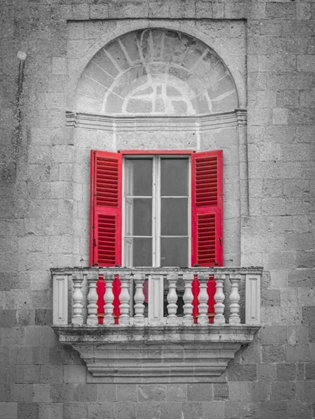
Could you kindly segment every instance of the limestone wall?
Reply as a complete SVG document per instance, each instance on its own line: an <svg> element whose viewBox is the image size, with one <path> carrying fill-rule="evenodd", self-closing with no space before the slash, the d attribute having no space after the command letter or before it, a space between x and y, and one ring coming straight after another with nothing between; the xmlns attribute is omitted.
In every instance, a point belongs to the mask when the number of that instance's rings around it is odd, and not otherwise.
<svg viewBox="0 0 315 420"><path fill-rule="evenodd" d="M241 418L315 418L315 342L314 250L315 122L315 4L312 0L278 1L257 0L133 1L7 1L1 2L1 78L0 227L1 265L0 288L0 417L19 418ZM124 148L147 148L149 143L154 148L223 149L225 158L224 200L225 265L262 265L265 269L262 288L262 328L251 346L241 351L230 365L223 383L195 384L120 385L86 384L86 370L76 352L60 344L52 329L52 294L49 268L56 267L86 265L88 256L89 172L89 150L94 149L114 151ZM129 32L146 28L163 28L193 37L211 48L224 62L233 79L238 96L237 107L248 109L247 130L240 129L240 120L236 113L230 125L176 131L170 121L168 130L151 132L144 128L108 129L66 125L65 111L90 111L76 108L77 88L81 75L93 56L107 44ZM246 164L245 131L248 143L248 183ZM27 54L24 64L17 56L19 51Z"/></svg>

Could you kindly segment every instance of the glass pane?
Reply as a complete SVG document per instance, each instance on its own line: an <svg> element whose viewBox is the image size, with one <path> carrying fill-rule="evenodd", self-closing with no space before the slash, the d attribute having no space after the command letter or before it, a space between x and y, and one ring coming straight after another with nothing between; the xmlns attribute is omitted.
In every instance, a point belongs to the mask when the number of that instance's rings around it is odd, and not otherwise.
<svg viewBox="0 0 315 420"><path fill-rule="evenodd" d="M188 159L168 158L161 158L161 196L188 196Z"/></svg>
<svg viewBox="0 0 315 420"><path fill-rule="evenodd" d="M184 238L161 238L161 266L171 266L188 267L188 237Z"/></svg>
<svg viewBox="0 0 315 420"><path fill-rule="evenodd" d="M152 239L150 238L134 238L133 241L133 265L134 267L141 266L152 266Z"/></svg>
<svg viewBox="0 0 315 420"><path fill-rule="evenodd" d="M152 230L152 199L133 199L133 235L138 236L151 236Z"/></svg>
<svg viewBox="0 0 315 420"><path fill-rule="evenodd" d="M188 235L188 198L161 198L161 236Z"/></svg>
<svg viewBox="0 0 315 420"><path fill-rule="evenodd" d="M153 163L152 158L148 158L144 159L125 159L125 196L152 196L152 167Z"/></svg>

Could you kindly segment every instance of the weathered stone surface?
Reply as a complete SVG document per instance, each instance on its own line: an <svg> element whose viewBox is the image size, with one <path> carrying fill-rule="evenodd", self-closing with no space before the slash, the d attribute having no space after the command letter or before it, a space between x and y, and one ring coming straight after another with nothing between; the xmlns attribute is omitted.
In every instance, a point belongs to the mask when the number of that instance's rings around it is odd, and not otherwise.
<svg viewBox="0 0 315 420"><path fill-rule="evenodd" d="M73 418L102 417L159 418L163 417L290 418L309 418L315 415L314 365L315 361L314 298L314 129L315 48L314 39L315 6L312 1L239 1L235 0L191 1L74 1L66 3L58 0L21 2L14 0L1 2L1 105L2 125L0 171L3 185L0 190L0 240L2 272L0 276L0 368L1 418ZM89 193L89 149L112 150L131 148L210 150L224 149L224 236L225 264L261 264L272 276L262 281L262 317L265 327L253 345L237 354L236 360L244 370L244 377L231 366L232 382L213 384L213 400L188 402L187 384L165 385L165 401L138 401L138 384L97 385L97 390L80 388L85 382L86 371L77 353L59 344L51 329L50 266L88 265ZM104 68L95 74L104 84L88 83L87 95L103 96L110 80L117 79L117 90L125 97L133 80L145 80L145 62L151 62L149 32L154 35L151 42L156 58L163 57L163 62L172 64L163 74L168 74L170 86L164 80L165 92L154 101L143 92L131 99L151 102L149 110L167 114L174 112L180 115L196 109L201 113L210 106L200 98L176 96L185 92L184 85L196 90L204 89L192 78L197 77L209 90L214 110L222 111L221 105L248 106L247 132L249 165L249 217L240 223L239 197L240 159L246 159L238 124L223 128L221 122L216 129L190 124L189 130L175 122L171 131L163 127L146 133L136 126L122 133L117 123L113 132L93 127L71 127L72 137L65 134L65 109L74 110L73 98L80 76L93 55ZM220 69L202 59L198 62L198 45L212 48L226 65ZM20 100L17 100L20 62L16 55L19 50L27 54ZM239 100L228 92L229 78L216 82L216 75L223 75L227 66L234 78ZM197 40L184 61L190 70L186 73L176 66L189 49L189 39ZM80 104L91 110L103 105L86 95ZM130 34L151 27L143 37L141 49ZM139 63L138 67L129 64L118 43L117 38L123 41L130 60ZM170 31L161 49L162 29L170 29L176 35L170 43ZM121 110L123 101L111 96L112 110ZM134 70L129 79L117 78L127 67ZM103 51L110 51L119 68ZM140 60L139 50L144 53L144 60ZM165 103L171 104L171 111L167 111Z"/></svg>

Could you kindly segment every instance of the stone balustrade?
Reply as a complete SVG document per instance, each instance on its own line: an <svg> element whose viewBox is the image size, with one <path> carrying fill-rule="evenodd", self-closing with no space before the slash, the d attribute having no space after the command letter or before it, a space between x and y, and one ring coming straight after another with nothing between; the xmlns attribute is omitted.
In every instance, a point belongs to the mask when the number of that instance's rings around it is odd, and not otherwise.
<svg viewBox="0 0 315 420"><path fill-rule="evenodd" d="M204 326L210 323L218 326L247 324L256 326L260 321L260 288L262 269L258 267L246 268L198 268L189 269L171 268L137 268L133 269L117 268L89 268L51 269L53 284L53 325L58 326L99 326L101 317L103 325L116 327L161 325ZM210 322L208 282L215 281L214 308L214 313ZM119 315L115 317L114 304L115 294L113 290L113 283L119 277L119 306ZM97 283L100 278L104 279L106 286L104 296L99 296ZM195 304L192 283L197 282L198 300ZM99 314L99 298L104 298L104 315ZM197 315L193 316L194 304Z"/></svg>

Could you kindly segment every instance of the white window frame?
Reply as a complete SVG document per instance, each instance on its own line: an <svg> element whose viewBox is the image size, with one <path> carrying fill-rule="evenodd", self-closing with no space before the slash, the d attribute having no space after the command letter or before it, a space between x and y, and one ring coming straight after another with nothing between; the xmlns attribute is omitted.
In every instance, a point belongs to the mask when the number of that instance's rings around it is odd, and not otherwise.
<svg viewBox="0 0 315 420"><path fill-rule="evenodd" d="M161 214L161 197L160 193L161 189L160 183L161 175L161 158L180 159L187 159L188 163L188 243L188 267L191 267L191 155L161 154L162 155L146 153L137 155L135 154L130 155L125 154L123 158L122 171L122 258L123 266L129 266L126 263L125 248L126 230L125 186L125 162L129 159L152 159L152 184L153 182L152 189L152 267L160 267L161 255L160 256L161 236L161 219L156 216ZM186 196L168 196L166 197L182 198L186 198Z"/></svg>

